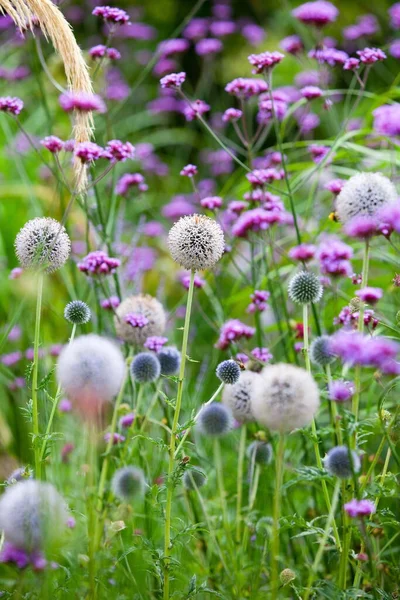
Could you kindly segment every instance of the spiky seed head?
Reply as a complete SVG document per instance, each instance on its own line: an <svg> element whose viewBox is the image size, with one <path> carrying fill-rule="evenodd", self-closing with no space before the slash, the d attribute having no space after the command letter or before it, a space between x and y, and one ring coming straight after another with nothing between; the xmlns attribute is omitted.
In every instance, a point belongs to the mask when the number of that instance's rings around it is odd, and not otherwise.
<svg viewBox="0 0 400 600"><path fill-rule="evenodd" d="M172 258L185 269L195 271L212 268L219 261L223 254L225 245L223 232L219 224L214 220L206 216L196 214L182 217L178 222L174 224L169 233L168 240L168 245Z"/></svg>
<svg viewBox="0 0 400 600"><path fill-rule="evenodd" d="M45 217L39 217L27 222L17 235L15 241L15 249L17 257L21 265L25 269L43 269L47 274L56 271L64 265L70 255L71 245L70 239L63 225L54 219Z"/></svg>
<svg viewBox="0 0 400 600"><path fill-rule="evenodd" d="M316 303L322 298L323 288L317 275L309 271L300 271L293 276L288 285L288 293L291 300L296 303L303 304Z"/></svg>
<svg viewBox="0 0 400 600"><path fill-rule="evenodd" d="M201 470L197 468L190 468L185 471L182 479L184 487L188 490L194 490L201 487L205 485L207 481L207 477L205 473Z"/></svg>
<svg viewBox="0 0 400 600"><path fill-rule="evenodd" d="M157 336L161 336L164 332L166 324L166 317L164 309L161 303L155 298L146 294L139 294L141 295L131 296L122 301L116 310L114 320L117 336L122 340L130 344L135 345L142 346L148 337ZM139 315L147 318L147 323L142 327L134 327L125 321L125 317L130 314Z"/></svg>
<svg viewBox="0 0 400 600"><path fill-rule="evenodd" d="M146 480L143 471L139 468L131 466L127 466L117 470L114 474L111 485L114 495L122 500L127 501L131 500L135 497L139 497L144 494L146 486Z"/></svg>
<svg viewBox="0 0 400 600"><path fill-rule="evenodd" d="M197 426L198 429L203 435L216 437L224 435L230 431L233 425L233 419L231 411L225 405L214 402L204 407L200 412L198 417Z"/></svg>
<svg viewBox="0 0 400 600"><path fill-rule="evenodd" d="M177 373L180 367L181 359L181 354L175 347L164 346L157 354L161 367L161 374L168 376L172 375Z"/></svg>
<svg viewBox="0 0 400 600"><path fill-rule="evenodd" d="M386 177L379 173L360 173L353 176L346 182L336 200L336 212L341 222L345 224L355 217L364 216L374 216L383 206L397 202L397 193L395 188L391 181Z"/></svg>
<svg viewBox="0 0 400 600"><path fill-rule="evenodd" d="M84 302L79 300L75 300L67 304L64 311L64 318L68 321L73 324L79 325L84 324L90 321L91 317L91 312L89 306Z"/></svg>
<svg viewBox="0 0 400 600"><path fill-rule="evenodd" d="M217 366L216 373L217 377L224 383L234 385L239 379L241 372L240 368L236 361L230 359L222 362Z"/></svg>
<svg viewBox="0 0 400 600"><path fill-rule="evenodd" d="M254 387L251 406L254 416L257 421L271 430L283 433L304 427L310 424L319 406L319 392L318 387L312 376L304 369L288 364L276 364L264 368Z"/></svg>
<svg viewBox="0 0 400 600"><path fill-rule="evenodd" d="M335 357L332 353L330 347L330 337L325 335L316 338L312 343L310 347L310 358L313 363L323 368L332 363L335 359Z"/></svg>
<svg viewBox="0 0 400 600"><path fill-rule="evenodd" d="M250 422L255 420L252 410L252 399L254 387L255 384L260 377L259 373L252 371L242 371L238 381L232 385L225 385L222 396L222 403L230 409L235 419L240 422Z"/></svg>
<svg viewBox="0 0 400 600"><path fill-rule="evenodd" d="M259 441L253 441L248 447L247 451L247 455L250 461L254 461L259 464L263 464L267 465L271 463L273 453L271 444L265 442Z"/></svg>
<svg viewBox="0 0 400 600"><path fill-rule="evenodd" d="M111 401L114 396L118 393L125 375L126 370L125 361L120 349L114 342L94 334L90 334L77 338L62 350L57 363L57 378L69 399L76 403L77 408L89 409L89 405L94 407L102 403Z"/></svg>
<svg viewBox="0 0 400 600"><path fill-rule="evenodd" d="M68 518L68 513L66 505L63 499L52 484L38 481L32 479L21 481L7 487L5 492L0 499L0 528L4 533L6 541L20 549L30 552L48 549L59 543Z"/></svg>
<svg viewBox="0 0 400 600"><path fill-rule="evenodd" d="M135 356L131 364L131 373L134 380L139 383L148 383L153 382L159 378L161 371L161 365L156 355L150 352L142 352Z"/></svg>
<svg viewBox="0 0 400 600"><path fill-rule="evenodd" d="M352 472L357 473L360 471L361 466L361 462L359 457L355 451L349 452L348 446L336 446L329 451L324 459L324 466L328 473L339 478L345 479L352 477Z"/></svg>

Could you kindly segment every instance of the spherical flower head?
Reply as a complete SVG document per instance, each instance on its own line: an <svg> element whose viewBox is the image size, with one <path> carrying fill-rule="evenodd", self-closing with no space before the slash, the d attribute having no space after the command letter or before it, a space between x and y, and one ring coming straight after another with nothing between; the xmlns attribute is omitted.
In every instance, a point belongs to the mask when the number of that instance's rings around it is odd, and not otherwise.
<svg viewBox="0 0 400 600"><path fill-rule="evenodd" d="M295 55L301 52L305 48L301 39L298 35L292 35L284 38L280 41L280 46L284 51L289 53Z"/></svg>
<svg viewBox="0 0 400 600"><path fill-rule="evenodd" d="M16 97L12 97L6 96L8 97L0 97L0 111L5 112L11 114L15 116L19 115L23 108L24 104L22 100Z"/></svg>
<svg viewBox="0 0 400 600"><path fill-rule="evenodd" d="M161 303L150 295L140 294L141 295L131 296L122 301L116 310L114 320L117 336L122 340L130 344L142 346L149 337L156 336L161 336L164 332L166 324L166 317L164 309ZM125 319L128 314L141 315L146 318L148 322L142 327L132 327Z"/></svg>
<svg viewBox="0 0 400 600"><path fill-rule="evenodd" d="M161 78L160 83L162 88L167 89L176 89L174 90L180 89L182 85L186 79L186 72L181 72L179 73L171 73Z"/></svg>
<svg viewBox="0 0 400 600"><path fill-rule="evenodd" d="M79 270L89 276L104 276L113 274L120 265L120 260L112 257L109 257L106 252L100 251L92 251L77 265Z"/></svg>
<svg viewBox="0 0 400 600"><path fill-rule="evenodd" d="M79 300L75 300L67 304L64 311L64 318L71 323L75 325L81 325L89 322L91 318L91 312L89 306L84 302Z"/></svg>
<svg viewBox="0 0 400 600"><path fill-rule="evenodd" d="M67 521L68 515L67 509L64 501L52 484L37 481L32 479L18 482L8 487L0 499L0 528L4 533L6 541L19 549L30 553L44 550L51 552L59 543Z"/></svg>
<svg viewBox="0 0 400 600"><path fill-rule="evenodd" d="M331 3L325 0L317 0L313 2L307 2L299 6L292 11L292 15L303 23L317 26L318 27L322 27L335 21L339 13L338 9Z"/></svg>
<svg viewBox="0 0 400 600"><path fill-rule="evenodd" d="M289 281L288 290L289 298L294 302L298 304L306 304L319 302L322 297L323 292L323 288L317 275L309 271L302 271L294 275L295 276Z"/></svg>
<svg viewBox="0 0 400 600"><path fill-rule="evenodd" d="M41 140L41 144L48 150L52 153L55 154L61 151L64 147L64 143L62 140L55 136L49 136Z"/></svg>
<svg viewBox="0 0 400 600"><path fill-rule="evenodd" d="M233 108L227 108L223 114L222 119L224 123L232 122L236 122L242 117L243 113L241 110Z"/></svg>
<svg viewBox="0 0 400 600"><path fill-rule="evenodd" d="M360 61L365 64L372 64L379 61L382 61L387 58L386 54L380 49L376 48L364 48L363 50L357 51L358 56L360 57Z"/></svg>
<svg viewBox="0 0 400 600"><path fill-rule="evenodd" d="M93 142L82 142L77 144L74 151L74 155L79 158L81 162L85 164L89 162L93 162L97 160L102 157L104 152L102 147Z"/></svg>
<svg viewBox="0 0 400 600"><path fill-rule="evenodd" d="M371 500L365 499L357 500L355 498L345 504L344 505L344 509L350 517L354 518L368 516L372 514L376 511L375 504Z"/></svg>
<svg viewBox="0 0 400 600"><path fill-rule="evenodd" d="M330 348L330 336L322 335L313 341L310 347L310 358L313 363L323 368L331 364L335 359L335 357Z"/></svg>
<svg viewBox="0 0 400 600"><path fill-rule="evenodd" d="M383 291L379 288L369 287L365 287L355 292L356 296L360 298L364 302L368 304L373 305L377 303L381 299L383 295Z"/></svg>
<svg viewBox="0 0 400 600"><path fill-rule="evenodd" d="M264 52L260 54L253 54L248 57L250 64L254 66L252 73L255 74L260 74L264 72L268 72L270 70L276 65L280 63L284 57L284 55L277 51L272 52Z"/></svg>
<svg viewBox="0 0 400 600"><path fill-rule="evenodd" d="M379 173L360 173L353 176L346 182L336 200L336 210L340 221L344 224L348 223L352 218L362 216L369 217L374 216L385 206L397 202L397 193L395 187L389 179Z"/></svg>
<svg viewBox="0 0 400 600"><path fill-rule="evenodd" d="M291 259L298 261L305 262L311 260L314 256L316 251L316 247L311 244L302 243L301 245L295 246L290 249L288 254Z"/></svg>
<svg viewBox="0 0 400 600"><path fill-rule="evenodd" d="M185 176L191 178L198 174L198 170L196 165L191 164L186 164L188 165L184 166L180 173L181 176Z"/></svg>
<svg viewBox="0 0 400 600"><path fill-rule="evenodd" d="M225 244L223 231L217 222L210 218L202 215L194 215L182 217L178 222L174 224L169 233L168 240L168 245L173 259L185 269L197 271L212 268L220 259L223 255Z"/></svg>
<svg viewBox="0 0 400 600"><path fill-rule="evenodd" d="M15 248L17 257L21 265L25 269L39 269L44 268L46 273L51 273L61 268L65 263L70 255L71 245L70 239L63 225L54 219L50 218L39 217L27 222L17 235L15 242Z"/></svg>
<svg viewBox="0 0 400 600"><path fill-rule="evenodd" d="M199 414L197 424L197 428L202 435L213 437L218 437L226 434L233 428L233 419L231 411L223 404L215 402L203 407Z"/></svg>
<svg viewBox="0 0 400 600"><path fill-rule="evenodd" d="M140 497L144 494L146 486L146 480L143 471L139 468L131 466L127 466L119 469L114 473L111 484L112 490L115 496L124 501L129 501L136 497Z"/></svg>
<svg viewBox="0 0 400 600"><path fill-rule="evenodd" d="M207 477L205 473L201 470L196 468L188 468L184 473L182 480L184 486L187 490L192 491L202 487L207 483Z"/></svg>
<svg viewBox="0 0 400 600"><path fill-rule="evenodd" d="M98 16L104 19L107 23L117 25L121 25L125 24L129 22L129 15L125 11L121 9L116 7L104 6L99 6L94 8L92 12L93 16Z"/></svg>
<svg viewBox="0 0 400 600"><path fill-rule="evenodd" d="M134 380L139 383L148 383L156 381L159 377L161 373L161 365L156 355L150 352L142 352L135 356L131 364L131 373Z"/></svg>
<svg viewBox="0 0 400 600"><path fill-rule="evenodd" d="M206 197L201 199L200 202L201 206L209 210L215 210L222 207L223 201L221 197L217 196L212 196L210 197Z"/></svg>
<svg viewBox="0 0 400 600"><path fill-rule="evenodd" d="M238 381L241 373L240 367L236 361L230 359L222 362L217 366L216 373L217 377L224 383L233 385Z"/></svg>
<svg viewBox="0 0 400 600"><path fill-rule="evenodd" d="M172 347L163 347L157 354L161 367L161 374L168 376L173 375L177 373L180 367L181 359L181 354L176 348Z"/></svg>
<svg viewBox="0 0 400 600"><path fill-rule="evenodd" d="M118 346L107 339L94 334L90 334L77 338L62 350L57 363L57 380L71 401L84 412L93 412L104 403L110 402L120 389L126 371L125 360Z"/></svg>
<svg viewBox="0 0 400 600"><path fill-rule="evenodd" d="M360 458L355 451L349 452L348 446L336 446L329 451L324 459L324 466L330 475L343 479L351 478L353 471L356 475L360 470L361 466Z"/></svg>
<svg viewBox="0 0 400 600"><path fill-rule="evenodd" d="M267 465L271 463L273 454L272 448L271 444L265 442L259 441L254 441L248 446L247 451L247 455L249 460L261 465Z"/></svg>
<svg viewBox="0 0 400 600"><path fill-rule="evenodd" d="M64 111L68 113L75 110L79 112L97 112L102 113L106 112L106 106L103 100L98 95L81 92L77 93L67 92L59 96L59 104Z"/></svg>
<svg viewBox="0 0 400 600"><path fill-rule="evenodd" d="M354 386L352 382L339 380L335 380L330 383L328 388L329 394L329 399L336 402L345 402L351 399L354 393Z"/></svg>
<svg viewBox="0 0 400 600"><path fill-rule="evenodd" d="M239 380L234 384L228 384L224 386L222 397L222 403L228 407L232 413L233 417L239 422L251 422L255 420L252 410L252 401L254 390L260 378L260 374L249 370L245 370L240 373Z"/></svg>
<svg viewBox="0 0 400 600"><path fill-rule="evenodd" d="M264 368L254 387L251 406L255 419L260 423L272 431L277 431L282 433L289 432L295 429L304 427L310 424L319 406L319 392L318 387L313 378L305 369L288 364L276 364Z"/></svg>

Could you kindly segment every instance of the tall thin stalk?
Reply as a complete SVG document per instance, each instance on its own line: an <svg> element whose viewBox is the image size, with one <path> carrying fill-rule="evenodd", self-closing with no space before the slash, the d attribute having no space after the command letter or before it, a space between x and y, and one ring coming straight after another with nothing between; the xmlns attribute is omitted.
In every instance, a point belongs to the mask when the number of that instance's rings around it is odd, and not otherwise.
<svg viewBox="0 0 400 600"><path fill-rule="evenodd" d="M169 600L170 580L170 557L172 548L171 543L171 520L173 493L174 487L172 479L175 461L175 451L178 427L182 401L185 370L189 330L194 288L194 283L195 271L191 270L190 281L188 293L182 345L180 371L179 371L177 395L169 447L169 459L167 479L167 493L165 513L164 548L164 585L163 594L164 600Z"/></svg>
<svg viewBox="0 0 400 600"><path fill-rule="evenodd" d="M236 516L236 542L240 544L241 534L241 523L242 519L241 512L243 493L243 480L244 462L246 446L247 429L245 424L242 424L240 437L239 448L238 462L237 481L237 493Z"/></svg>
<svg viewBox="0 0 400 600"><path fill-rule="evenodd" d="M41 465L39 443L39 418L38 395L38 380L39 358L40 327L43 290L43 284L44 276L43 272L39 272L38 276L37 291L36 313L35 324L34 347L34 360L32 378L32 415L33 437L33 441L35 468L35 476L39 481L41 478Z"/></svg>
<svg viewBox="0 0 400 600"><path fill-rule="evenodd" d="M276 454L276 461L275 486L273 504L273 523L271 549L271 596L272 600L277 600L279 592L279 581L278 577L280 544L279 523L280 516L281 498L283 479L283 464L285 445L285 437L283 433L279 434L278 443Z"/></svg>

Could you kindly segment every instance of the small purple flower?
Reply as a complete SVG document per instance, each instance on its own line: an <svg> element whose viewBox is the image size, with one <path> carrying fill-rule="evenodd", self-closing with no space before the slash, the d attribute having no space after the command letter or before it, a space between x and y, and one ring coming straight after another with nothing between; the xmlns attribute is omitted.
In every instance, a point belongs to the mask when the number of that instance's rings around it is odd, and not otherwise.
<svg viewBox="0 0 400 600"><path fill-rule="evenodd" d="M344 505L344 509L350 517L354 518L359 517L369 516L375 512L375 503L367 499L357 500L358 499L353 499L345 504Z"/></svg>
<svg viewBox="0 0 400 600"><path fill-rule="evenodd" d="M382 297L383 293L382 289L378 288L369 287L365 287L356 291L355 294L364 302L368 304L373 305L377 303Z"/></svg>
<svg viewBox="0 0 400 600"><path fill-rule="evenodd" d="M149 322L149 319L145 316L141 314L138 314L130 313L124 316L126 317L124 318L125 322L135 328L142 328L146 326Z"/></svg>
<svg viewBox="0 0 400 600"><path fill-rule="evenodd" d="M397 59L400 59L400 40L395 40L390 44L389 49L389 54L393 57Z"/></svg>
<svg viewBox="0 0 400 600"><path fill-rule="evenodd" d="M0 358L0 362L6 366L9 367L14 365L18 363L22 358L22 353L19 351L14 351L14 352L2 355Z"/></svg>
<svg viewBox="0 0 400 600"><path fill-rule="evenodd" d="M104 6L99 6L94 8L92 12L93 16L98 16L104 19L107 23L115 25L121 25L125 24L129 22L129 15L123 10L116 7Z"/></svg>
<svg viewBox="0 0 400 600"><path fill-rule="evenodd" d="M160 336L152 336L147 338L144 344L144 347L150 350L155 352L159 352L164 345L168 342L168 338Z"/></svg>
<svg viewBox="0 0 400 600"><path fill-rule="evenodd" d="M266 32L265 32L264 28L254 23L249 23L242 26L241 33L248 43L254 46L259 46L264 40L266 36Z"/></svg>
<svg viewBox="0 0 400 600"><path fill-rule="evenodd" d="M307 2L292 10L292 15L303 23L313 25L317 27L322 27L335 21L339 13L338 9L331 3L325 0L317 0L312 2Z"/></svg>
<svg viewBox="0 0 400 600"><path fill-rule="evenodd" d="M200 56L207 56L211 54L215 54L222 51L223 45L221 41L217 39L211 38L205 38L200 40L196 44L195 49L196 53Z"/></svg>
<svg viewBox="0 0 400 600"><path fill-rule="evenodd" d="M345 180L341 179L333 179L324 185L324 188L328 190L334 194L334 195L338 195L341 191L345 183Z"/></svg>
<svg viewBox="0 0 400 600"><path fill-rule="evenodd" d="M320 264L320 268L323 275L327 275L335 277L346 276L350 276L352 273L351 263L349 262L353 255L353 251L352 248L340 240L332 236L327 236L320 244L317 251L317 258Z"/></svg>
<svg viewBox="0 0 400 600"><path fill-rule="evenodd" d="M19 279L23 273L23 269L19 267L15 267L17 268L12 269L9 275L9 279L13 280L15 279Z"/></svg>
<svg viewBox="0 0 400 600"><path fill-rule="evenodd" d="M112 310L118 307L120 303L120 299L116 296L112 296L110 297L105 299L101 301L101 307L106 310Z"/></svg>
<svg viewBox="0 0 400 600"><path fill-rule="evenodd" d="M367 64L374 64L375 62L382 61L387 58L386 54L380 49L376 48L364 48L363 50L357 51L358 56L359 56L362 63Z"/></svg>
<svg viewBox="0 0 400 600"><path fill-rule="evenodd" d="M316 246L310 244L303 243L299 245L291 248L288 253L289 257L295 260L303 262L310 260L314 257L316 250Z"/></svg>
<svg viewBox="0 0 400 600"><path fill-rule="evenodd" d="M185 176L191 178L198 174L198 171L197 166L196 166L192 164L187 164L189 165L184 166L180 173L181 176Z"/></svg>
<svg viewBox="0 0 400 600"><path fill-rule="evenodd" d="M301 52L305 48L301 39L298 35L292 35L282 39L280 42L280 47L286 52L295 55Z"/></svg>
<svg viewBox="0 0 400 600"><path fill-rule="evenodd" d="M14 325L16 326L13 326L8 334L7 339L12 342L17 341L21 338L22 331L20 326L18 325Z"/></svg>
<svg viewBox="0 0 400 600"><path fill-rule="evenodd" d="M102 155L102 157L107 159L113 162L124 162L128 159L134 159L135 155L135 148L128 142L123 142L119 140L112 140L108 142Z"/></svg>
<svg viewBox="0 0 400 600"><path fill-rule="evenodd" d="M321 64L327 64L332 67L340 65L341 67L345 64L349 57L347 53L341 50L334 48L325 48L321 49L317 48L318 49L312 49L308 54L309 57L317 60Z"/></svg>
<svg viewBox="0 0 400 600"><path fill-rule="evenodd" d="M362 37L371 36L378 32L379 28L377 20L375 16L371 14L366 14L368 15L363 15L357 18L356 24L343 28L343 35L345 39L353 41L358 39Z"/></svg>
<svg viewBox="0 0 400 600"><path fill-rule="evenodd" d="M98 95L81 92L74 93L68 92L60 95L59 100L60 105L63 110L68 113L74 110L82 112L89 112L93 111L101 113L106 112L106 106L103 100Z"/></svg>
<svg viewBox="0 0 400 600"><path fill-rule="evenodd" d="M202 100L198 99L193 101L188 105L184 108L183 112L187 121L191 121L195 120L199 116L201 116L206 113L210 111L211 107L205 102Z"/></svg>
<svg viewBox="0 0 400 600"><path fill-rule="evenodd" d="M182 85L186 79L186 72L181 72L179 73L171 73L163 77L160 81L161 87L165 89L180 89Z"/></svg>
<svg viewBox="0 0 400 600"><path fill-rule="evenodd" d="M247 179L253 187L261 187L266 184L281 180L284 178L284 171L271 168L266 169L256 169L247 174L246 177Z"/></svg>
<svg viewBox="0 0 400 600"><path fill-rule="evenodd" d="M312 131L318 127L320 123L320 119L318 115L314 113L306 113L308 114L303 114L299 117L298 121L301 133L306 134Z"/></svg>
<svg viewBox="0 0 400 600"><path fill-rule="evenodd" d="M106 55L107 47L104 45L96 45L89 50L89 56L92 58L102 58Z"/></svg>
<svg viewBox="0 0 400 600"><path fill-rule="evenodd" d="M179 54L183 53L187 51L189 47L189 43L186 39L179 38L175 39L164 40L160 43L158 47L158 51L163 57L169 56L175 54Z"/></svg>
<svg viewBox="0 0 400 600"><path fill-rule="evenodd" d="M93 142L82 142L77 144L74 151L74 155L80 159L82 163L86 163L95 161L102 158L104 150L100 146Z"/></svg>
<svg viewBox="0 0 400 600"><path fill-rule="evenodd" d="M210 197L206 197L201 199L200 202L201 206L209 210L214 210L222 207L222 205L223 201L221 197L217 196L214 196Z"/></svg>
<svg viewBox="0 0 400 600"><path fill-rule="evenodd" d="M312 100L313 99L318 98L322 95L322 91L319 87L315 86L304 86L300 91L301 95L308 100Z"/></svg>
<svg viewBox="0 0 400 600"><path fill-rule="evenodd" d="M339 380L333 380L329 385L329 400L337 402L345 402L349 400L353 396L354 392L354 386L352 382Z"/></svg>
<svg viewBox="0 0 400 600"><path fill-rule="evenodd" d="M373 113L374 121L373 126L376 133L390 137L396 136L400 136L400 104L395 104L387 105L383 105L374 110Z"/></svg>
<svg viewBox="0 0 400 600"><path fill-rule="evenodd" d="M180 281L184 288L188 290L190 286L190 274L184 273L179 276ZM199 289L203 288L206 282L206 281L197 274L195 274L194 279L194 287Z"/></svg>
<svg viewBox="0 0 400 600"><path fill-rule="evenodd" d="M248 208L248 203L244 201L233 201L229 202L227 207L229 211L239 215L240 214L247 208Z"/></svg>
<svg viewBox="0 0 400 600"><path fill-rule="evenodd" d="M65 398L64 398L62 399L61 399L58 406L58 410L62 413L67 413L71 412L72 408L72 404L69 399Z"/></svg>
<svg viewBox="0 0 400 600"><path fill-rule="evenodd" d="M376 218L365 215L352 218L350 221L346 223L344 229L346 234L352 237L363 239L368 239L372 237L378 233L378 226L379 224Z"/></svg>
<svg viewBox="0 0 400 600"><path fill-rule="evenodd" d="M126 196L132 187L136 187L139 191L143 192L147 191L148 187L145 181L144 176L139 173L135 173L131 174L126 174L121 177L117 183L115 191L118 195Z"/></svg>
<svg viewBox="0 0 400 600"><path fill-rule="evenodd" d="M113 436L113 445L116 445L125 441L126 437L118 433L114 433ZM108 432L104 435L104 441L108 444L111 438L111 434L112 433Z"/></svg>
<svg viewBox="0 0 400 600"><path fill-rule="evenodd" d="M230 344L244 337L245 338L249 339L253 336L255 332L254 328L248 326L240 321L236 319L231 319L224 324L221 329L219 338L216 344L216 348L223 350L229 347Z"/></svg>
<svg viewBox="0 0 400 600"><path fill-rule="evenodd" d="M126 413L128 414L122 416L119 421L119 426L124 429L129 428L133 423L135 419L135 413Z"/></svg>
<svg viewBox="0 0 400 600"><path fill-rule="evenodd" d="M108 275L113 274L120 265L120 260L115 258L110 257L103 251L94 251L90 253L77 265L80 271L90 276L103 275Z"/></svg>
<svg viewBox="0 0 400 600"><path fill-rule="evenodd" d="M354 70L358 69L360 64L360 60L354 57L350 57L344 62L343 67L344 70Z"/></svg>
<svg viewBox="0 0 400 600"><path fill-rule="evenodd" d="M8 97L0 97L0 111L6 112L15 116L20 114L24 106L24 104L22 100L16 97L6 96Z"/></svg>
<svg viewBox="0 0 400 600"><path fill-rule="evenodd" d="M222 37L233 34L236 30L236 26L235 22L226 20L220 20L210 23L210 33L218 37Z"/></svg>
<svg viewBox="0 0 400 600"><path fill-rule="evenodd" d="M308 149L312 156L313 161L317 164L321 163L329 153L330 151L330 147L316 144L311 144L308 148Z"/></svg>
<svg viewBox="0 0 400 600"><path fill-rule="evenodd" d="M268 349L264 347L260 348L261 347L256 347L251 351L251 355L259 361L263 363L266 363L270 361L273 357L273 356Z"/></svg>
<svg viewBox="0 0 400 600"><path fill-rule="evenodd" d="M389 15L391 19L391 27L394 29L400 29L400 3L395 3L388 9Z"/></svg>
<svg viewBox="0 0 400 600"><path fill-rule="evenodd" d="M262 290L256 290L250 295L251 303L247 306L247 311L250 315L256 312L263 312L267 307L267 302L270 296L269 292Z"/></svg>
<svg viewBox="0 0 400 600"><path fill-rule="evenodd" d="M268 88L267 84L263 79L245 78L238 78L233 80L226 85L225 90L230 94L240 98L247 99L265 92L269 89Z"/></svg>
<svg viewBox="0 0 400 600"><path fill-rule="evenodd" d="M260 74L268 71L281 62L285 55L277 51L273 52L264 52L260 54L253 54L248 57L250 64L255 67L252 72L254 74Z"/></svg>
<svg viewBox="0 0 400 600"><path fill-rule="evenodd" d="M49 136L42 139L40 143L48 150L52 153L57 153L64 149L64 143L62 140L55 136Z"/></svg>
<svg viewBox="0 0 400 600"><path fill-rule="evenodd" d="M243 113L241 110L233 108L228 108L223 114L222 118L223 122L227 123L228 122L235 122L239 120L242 117Z"/></svg>

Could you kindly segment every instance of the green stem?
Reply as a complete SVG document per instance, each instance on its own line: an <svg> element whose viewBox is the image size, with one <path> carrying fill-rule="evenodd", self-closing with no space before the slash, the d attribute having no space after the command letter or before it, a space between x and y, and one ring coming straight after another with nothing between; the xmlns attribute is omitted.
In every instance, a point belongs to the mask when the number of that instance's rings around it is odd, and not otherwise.
<svg viewBox="0 0 400 600"><path fill-rule="evenodd" d="M279 580L278 576L279 560L279 551L280 545L279 526L281 498L283 479L283 464L285 445L285 437L283 433L279 434L278 445L276 455L276 463L275 485L273 505L273 523L271 549L271 596L272 600L277 600L279 592Z"/></svg>
<svg viewBox="0 0 400 600"><path fill-rule="evenodd" d="M39 348L41 313L43 289L43 282L44 276L41 271L38 275L37 297L36 310L35 328L34 345L34 360L32 378L32 413L33 435L33 441L35 468L35 478L40 481L41 478L41 465L39 445L38 443L39 429L38 389Z"/></svg>
<svg viewBox="0 0 400 600"><path fill-rule="evenodd" d="M246 425L242 424L240 437L239 448L238 462L237 481L237 493L236 516L236 542L240 544L241 534L241 512L243 493L243 482L244 462L246 447L246 442L247 432Z"/></svg>
<svg viewBox="0 0 400 600"><path fill-rule="evenodd" d="M223 521L224 527L228 541L230 537L228 513L227 508L225 487L224 483L223 466L220 443L219 438L215 437L213 441L214 456L214 460L216 469L218 489L220 498Z"/></svg>
<svg viewBox="0 0 400 600"><path fill-rule="evenodd" d="M368 483L372 473L378 461L386 441L386 437L384 436L383 436L381 441L368 470L366 475L365 475L362 483L359 490L360 497L361 497Z"/></svg>
<svg viewBox="0 0 400 600"><path fill-rule="evenodd" d="M174 469L177 432L182 401L185 370L189 330L194 288L194 282L195 272L193 269L191 272L183 334L180 371L179 372L177 395L169 448L169 459L167 479L167 493L165 513L164 555L165 564L164 569L164 587L163 594L164 600L169 600L170 576L170 558L172 546L171 543L171 520L173 493L174 488L172 478Z"/></svg>
<svg viewBox="0 0 400 600"><path fill-rule="evenodd" d="M336 440L338 445L343 445L343 439L342 432L339 419L338 418L339 414L338 413L337 405L335 401L328 400L330 408L330 413L332 426L336 433ZM328 387L329 388L332 382L331 368L329 364L326 367L326 372Z"/></svg>
<svg viewBox="0 0 400 600"><path fill-rule="evenodd" d="M311 373L311 365L309 351L309 336L308 313L308 304L303 304L303 342L304 340L303 351L307 372Z"/></svg>
<svg viewBox="0 0 400 600"><path fill-rule="evenodd" d="M326 543L328 539L331 526L338 503L340 491L341 481L340 479L337 479L332 499L331 509L330 509L327 520L323 535L321 539L317 553L315 557L309 577L307 585L307 589L303 600L308 600L311 592L311 587L318 570L325 548Z"/></svg>

